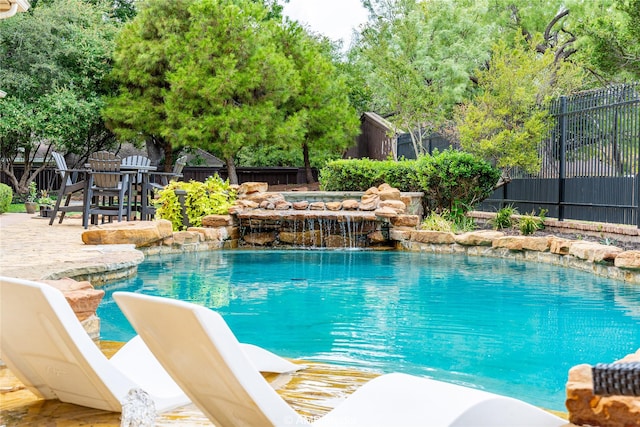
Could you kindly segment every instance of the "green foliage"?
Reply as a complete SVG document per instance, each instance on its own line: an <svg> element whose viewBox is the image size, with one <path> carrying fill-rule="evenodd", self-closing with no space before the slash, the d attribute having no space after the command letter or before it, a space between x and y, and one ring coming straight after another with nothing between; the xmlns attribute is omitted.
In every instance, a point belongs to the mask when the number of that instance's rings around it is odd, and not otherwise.
<svg viewBox="0 0 640 427"><path fill-rule="evenodd" d="M417 156L425 153L421 142L446 119L450 118L454 105L461 102L472 86L470 75L488 57L489 31L479 25L478 18L484 11L473 2L448 0L429 1L404 0L400 1L366 1L371 18L362 31L355 47L350 53L350 80L365 87L352 89L352 98L360 104L369 100L368 110L387 116L399 132L409 132Z"/></svg>
<svg viewBox="0 0 640 427"><path fill-rule="evenodd" d="M456 203L469 209L492 194L501 172L485 161L471 154L454 150L446 150L440 153L435 152L433 156L425 156L417 160L416 176L421 188L425 194L426 206L429 210L441 211L445 209L452 211Z"/></svg>
<svg viewBox="0 0 640 427"><path fill-rule="evenodd" d="M40 197L35 201L41 206L46 206L51 207L55 204L55 200L51 197L50 198L49 194L47 190L41 190L40 195Z"/></svg>
<svg viewBox="0 0 640 427"><path fill-rule="evenodd" d="M7 95L0 103L0 156L3 160L1 169L11 180L17 193L26 193L28 182L33 180L40 170L32 167L37 148L45 141L61 150L80 154L109 147L114 141L113 135L106 128L101 118L102 98L111 88L103 82L110 69L114 38L117 28L109 18L103 3L97 4L80 0L58 0L39 5L28 12L18 14L10 19L2 20L0 26L0 80ZM25 161L25 172L19 180L15 175L13 165L17 158Z"/></svg>
<svg viewBox="0 0 640 427"><path fill-rule="evenodd" d="M427 230L460 233L474 230L476 227L475 221L470 217L466 216L465 213L469 210L457 204L455 204L452 210L445 209L440 213L432 211L429 214L423 221L420 229Z"/></svg>
<svg viewBox="0 0 640 427"><path fill-rule="evenodd" d="M498 230L513 227L514 223L513 216L518 214L517 209L512 205L507 205L499 210L496 214L495 218L490 221L490 223L495 230Z"/></svg>
<svg viewBox="0 0 640 427"><path fill-rule="evenodd" d="M425 193L424 203L426 211L442 212L446 209L450 212L466 212L479 202L491 194L501 172L486 162L470 154L447 149L441 153L436 153L432 156L424 156L417 160L389 161L378 161L367 159L357 159L339 160L328 163L320 172L321 188L326 191L365 191L371 187L376 187L385 182L404 192L421 191Z"/></svg>
<svg viewBox="0 0 640 427"><path fill-rule="evenodd" d="M547 49L543 55L536 51L537 40L526 42L521 36L516 41L515 46L511 46L505 41L500 41L494 46L489 67L478 72L478 82L482 91L474 100L458 109L458 128L461 146L466 151L485 159L497 167L502 169L508 178L512 169L516 167L530 173L538 173L541 164L538 153L539 144L543 141L552 125L552 118L544 108L545 101L567 89L571 89L571 83L579 80L573 73L568 63L561 66L556 63L553 49Z"/></svg>
<svg viewBox="0 0 640 427"><path fill-rule="evenodd" d="M327 191L365 191L372 187L376 187L385 182L386 178L385 174L386 166L384 162L363 158L365 159L341 159L330 162L320 170L320 175L319 179L322 190Z"/></svg>
<svg viewBox="0 0 640 427"><path fill-rule="evenodd" d="M35 202L37 197L37 187L35 181L33 181L29 183L28 188L28 193L27 193L25 201L28 202Z"/></svg>
<svg viewBox="0 0 640 427"><path fill-rule="evenodd" d="M169 185L159 192L157 213L160 218L170 220L174 230L182 230L188 225L183 223L182 208L178 196L174 190L181 190L185 192L185 208L190 226L202 226L202 216L217 214L227 214L229 209L233 205L236 196L235 191L231 188L228 180L224 182L217 174L208 178L204 182L192 181L187 182L173 181Z"/></svg>
<svg viewBox="0 0 640 427"><path fill-rule="evenodd" d="M535 216L535 212L533 210L531 213L521 216L518 221L518 227L522 235L530 235L536 232L536 231L544 229L544 221L546 210L541 210L540 216Z"/></svg>
<svg viewBox="0 0 640 427"><path fill-rule="evenodd" d="M13 191L8 185L0 183L0 214L4 213L9 211L13 196Z"/></svg>

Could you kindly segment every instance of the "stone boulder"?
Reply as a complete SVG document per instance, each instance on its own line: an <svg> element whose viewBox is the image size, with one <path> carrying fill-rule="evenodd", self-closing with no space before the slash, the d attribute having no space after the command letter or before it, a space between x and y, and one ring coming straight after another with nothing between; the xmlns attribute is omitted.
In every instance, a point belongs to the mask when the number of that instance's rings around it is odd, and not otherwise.
<svg viewBox="0 0 640 427"><path fill-rule="evenodd" d="M406 206L405 203L400 200L391 199L383 200L381 199L380 204L379 202L378 208L383 208L388 207L393 209L399 214L404 214L406 210Z"/></svg>
<svg viewBox="0 0 640 427"><path fill-rule="evenodd" d="M492 248L505 248L514 251L519 251L526 250L542 252L548 251L550 246L550 238L546 237L515 236L505 236L494 239L492 243Z"/></svg>
<svg viewBox="0 0 640 427"><path fill-rule="evenodd" d="M322 236L320 230L306 230L302 232L280 231L278 238L280 242L297 245L308 246L319 246L321 242Z"/></svg>
<svg viewBox="0 0 640 427"><path fill-rule="evenodd" d="M233 224L233 220L232 216L228 215L207 215L202 218L202 227L225 227Z"/></svg>
<svg viewBox="0 0 640 427"><path fill-rule="evenodd" d="M341 210L342 206L342 202L336 201L330 201L325 204L327 210L333 211L337 211Z"/></svg>
<svg viewBox="0 0 640 427"><path fill-rule="evenodd" d="M599 243L577 241L572 244L569 251L569 254L577 258L590 261L595 263L606 262L613 262L618 255L624 251L621 248L613 246L599 244Z"/></svg>
<svg viewBox="0 0 640 427"><path fill-rule="evenodd" d="M555 254L562 255L568 255L571 247L574 241L569 239L557 237L554 236L550 238L550 252Z"/></svg>
<svg viewBox="0 0 640 427"><path fill-rule="evenodd" d="M251 245L263 246L271 244L276 240L276 232L254 232L244 235L244 241Z"/></svg>
<svg viewBox="0 0 640 427"><path fill-rule="evenodd" d="M376 209L374 213L375 213L376 217L383 218L392 218L398 216L398 212L394 209L390 207L381 207L377 209Z"/></svg>
<svg viewBox="0 0 640 427"><path fill-rule="evenodd" d="M103 290L95 290L89 281L78 281L68 278L58 280L41 280L40 282L45 283L60 290L64 295L74 312L76 316L81 322L96 314L97 308L105 294Z"/></svg>
<svg viewBox="0 0 640 427"><path fill-rule="evenodd" d="M566 387L567 396L565 404L569 412L569 421L576 425L585 425L605 427L640 427L640 397L628 396L596 396L593 392L593 380L591 366L587 364L573 366L569 371L568 380ZM640 349L636 352L617 362L640 362Z"/></svg>
<svg viewBox="0 0 640 427"><path fill-rule="evenodd" d="M238 197L243 197L250 194L259 193L264 193L268 191L268 183L264 182L245 182L240 185L238 189Z"/></svg>
<svg viewBox="0 0 640 427"><path fill-rule="evenodd" d="M420 217L417 215L399 215L390 219L391 224L395 227L416 227L420 221Z"/></svg>
<svg viewBox="0 0 640 427"><path fill-rule="evenodd" d="M307 201L300 201L296 202L293 202L292 205L293 209L296 210L307 210L307 209L309 206L309 202Z"/></svg>
<svg viewBox="0 0 640 427"><path fill-rule="evenodd" d="M326 207L324 202L320 201L315 201L317 202L311 202L309 205L309 210L317 210L315 211L325 210Z"/></svg>
<svg viewBox="0 0 640 427"><path fill-rule="evenodd" d="M626 269L640 270L640 251L626 251L618 254L615 258L614 263L615 267Z"/></svg>
<svg viewBox="0 0 640 427"><path fill-rule="evenodd" d="M345 210L358 210L359 206L359 201L352 199L347 199L342 202L342 209Z"/></svg>
<svg viewBox="0 0 640 427"><path fill-rule="evenodd" d="M496 231L490 230L479 230L464 233L459 235L455 235L455 241L459 244L465 246L491 246L493 241L494 240L503 237L504 233Z"/></svg>
<svg viewBox="0 0 640 427"><path fill-rule="evenodd" d="M131 221L99 225L82 233L82 240L85 244L90 245L123 244L133 244L137 247L149 246L166 238L172 236L172 226L170 221L166 220L158 220L154 221Z"/></svg>
<svg viewBox="0 0 640 427"><path fill-rule="evenodd" d="M451 244L455 243L455 237L454 233L428 230L415 230L411 232L411 236L410 240L420 243L437 244Z"/></svg>

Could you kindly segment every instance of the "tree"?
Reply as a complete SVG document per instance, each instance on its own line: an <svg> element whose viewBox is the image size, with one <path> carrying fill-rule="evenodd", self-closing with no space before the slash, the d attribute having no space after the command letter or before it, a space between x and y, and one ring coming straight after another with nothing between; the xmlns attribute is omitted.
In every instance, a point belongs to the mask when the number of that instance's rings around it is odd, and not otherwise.
<svg viewBox="0 0 640 427"><path fill-rule="evenodd" d="M606 82L611 81L631 81L640 79L640 0L618 0L612 8L585 23L584 28L590 43L586 43L581 58L588 63L592 72Z"/></svg>
<svg viewBox="0 0 640 427"><path fill-rule="evenodd" d="M526 41L525 37L521 35L511 47L504 41L500 41L494 46L488 67L478 72L478 83L482 92L470 102L458 109L458 128L462 149L485 159L493 165L503 170L503 183L509 180L510 171L516 167L530 173L538 173L540 166L538 147L546 136L552 124L551 119L544 106L551 97L572 90L571 84L581 82L570 63L557 63L555 52L550 49L541 55L536 48L539 40Z"/></svg>
<svg viewBox="0 0 640 427"><path fill-rule="evenodd" d="M0 83L8 95L0 101L0 135L1 171L8 176L17 193L26 194L29 185L44 168L50 151L55 148L82 155L94 150L108 147L114 143L114 137L104 126L100 114L103 103L102 96L110 89L101 83L109 71L116 27L109 19L105 19L105 10L79 0L59 0L54 3L43 3L29 13L19 14L11 19L0 21ZM39 147L46 146L45 161L40 167L34 167L34 160ZM24 173L18 178L15 167L16 162L24 162Z"/></svg>
<svg viewBox="0 0 640 427"><path fill-rule="evenodd" d="M315 182L311 168L310 151L314 151L324 158L320 153L334 153L334 157L340 157L343 151L351 145L358 132L359 122L355 109L351 107L348 95L348 89L345 79L333 63L332 46L328 40L319 40L308 34L298 23L287 22L281 29L282 45L285 54L292 60L300 80L300 90L291 96L282 107L286 115L298 123L298 132L289 136L288 144L302 148L307 183Z"/></svg>
<svg viewBox="0 0 640 427"><path fill-rule="evenodd" d="M165 171L172 170L174 148L179 150L183 145L180 141L170 137L171 130L167 123L167 116L165 98L170 88L168 76L174 62L170 47L175 39L181 38L188 30L191 18L188 6L193 2L187 1L158 0L142 3L138 15L123 28L117 37L114 55L114 66L110 77L113 85L117 87L117 95L108 98L103 114L110 128L121 138L135 142L146 143L150 151L160 152L164 159Z"/></svg>
<svg viewBox="0 0 640 427"><path fill-rule="evenodd" d="M462 101L471 84L470 75L487 57L489 33L483 30L478 23L478 18L482 11L471 2L450 0L432 1L401 0L393 2L374 0L365 2L371 17L351 52L351 59L364 71L373 101L370 107L388 118L398 130L410 133L416 156L424 154L423 140L450 115L455 104Z"/></svg>
<svg viewBox="0 0 640 427"><path fill-rule="evenodd" d="M268 16L269 10L262 5L248 0L203 0L190 4L189 9L191 16L188 30L178 38L173 39L170 48L172 55L172 70L166 75L169 88L165 97L166 113L170 130L166 136L215 153L223 157L226 162L230 181L237 184L234 157L242 147L258 145L266 141L280 139L299 132L300 121L292 116L286 117L280 108L299 89L299 80L293 65L275 42L277 23Z"/></svg>

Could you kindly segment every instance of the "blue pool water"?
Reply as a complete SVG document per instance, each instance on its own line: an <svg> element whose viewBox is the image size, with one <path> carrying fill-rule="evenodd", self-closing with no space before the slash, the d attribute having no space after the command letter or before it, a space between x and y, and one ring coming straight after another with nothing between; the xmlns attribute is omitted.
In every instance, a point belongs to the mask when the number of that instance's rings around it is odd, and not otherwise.
<svg viewBox="0 0 640 427"><path fill-rule="evenodd" d="M102 323L102 339L126 341L135 334L111 297L112 291L123 290L170 297L195 302L217 310L222 314L240 341L254 343L287 357L343 364L383 372L401 371L465 385L515 397L546 408L564 410L565 385L569 368L580 363L612 362L640 348L640 290L638 286L600 278L579 271L542 264L476 257L398 252L350 251L249 251L237 250L150 257L142 264L136 277L105 287L107 294L98 310Z"/></svg>

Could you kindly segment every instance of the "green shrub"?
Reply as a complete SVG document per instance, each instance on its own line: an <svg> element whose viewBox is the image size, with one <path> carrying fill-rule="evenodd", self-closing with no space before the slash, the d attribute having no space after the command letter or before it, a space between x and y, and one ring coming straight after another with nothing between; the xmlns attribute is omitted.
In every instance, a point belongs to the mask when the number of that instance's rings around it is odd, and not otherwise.
<svg viewBox="0 0 640 427"><path fill-rule="evenodd" d="M539 230L544 229L544 219L547 211L543 209L540 212L540 216L535 216L535 212L533 210L531 213L521 216L518 223L518 227L522 235L530 235L534 233Z"/></svg>
<svg viewBox="0 0 640 427"><path fill-rule="evenodd" d="M365 191L372 187L376 187L385 182L385 177L384 173L386 168L385 162L378 161L364 158L366 159L342 159L329 162L326 166L321 169L319 179L322 190L327 191Z"/></svg>
<svg viewBox="0 0 640 427"><path fill-rule="evenodd" d="M0 214L8 212L13 198L13 193L12 189L8 185L0 183Z"/></svg>
<svg viewBox="0 0 640 427"><path fill-rule="evenodd" d="M489 222L495 230L510 228L514 225L513 215L517 215L518 213L517 209L513 205L509 205L500 209L496 214L495 218L489 221Z"/></svg>
<svg viewBox="0 0 640 427"><path fill-rule="evenodd" d="M320 182L322 190L331 191L365 191L371 187L376 187L385 182L403 192L425 192L423 203L426 212L434 211L438 212L460 210L464 213L491 194L500 176L500 171L481 159L470 154L452 150L447 150L440 153L436 153L432 156L422 156L418 160L384 161L376 161L368 159L346 159L329 162L320 172Z"/></svg>
<svg viewBox="0 0 640 427"><path fill-rule="evenodd" d="M491 195L497 182L501 175L500 171L485 161L471 154L450 149L440 153L436 152L432 157L426 156L417 160L416 169L417 178L421 188L425 193L425 200L428 210L440 211L447 209L451 210L456 202L470 209L478 203Z"/></svg>
<svg viewBox="0 0 640 427"><path fill-rule="evenodd" d="M421 229L426 230L451 232L458 233L470 231L474 230L476 227L475 221L471 217L465 216L468 209L457 203L454 206L453 210L444 209L441 213L433 211L424 219L421 225Z"/></svg>
<svg viewBox="0 0 640 427"><path fill-rule="evenodd" d="M217 174L208 178L204 182L192 181L187 182L173 181L169 185L159 192L157 214L160 218L170 220L174 230L182 230L188 226L202 226L202 217L213 214L226 214L235 201L236 193L232 190L228 181L223 181ZM189 224L184 224L181 203L174 190L182 190L186 192L185 199L185 208Z"/></svg>

